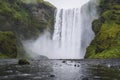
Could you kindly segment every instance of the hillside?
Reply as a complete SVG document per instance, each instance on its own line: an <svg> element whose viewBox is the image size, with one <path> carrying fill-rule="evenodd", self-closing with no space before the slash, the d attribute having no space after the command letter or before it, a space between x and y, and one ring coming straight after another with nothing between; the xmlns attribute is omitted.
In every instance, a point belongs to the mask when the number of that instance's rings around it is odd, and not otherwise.
<svg viewBox="0 0 120 80"><path fill-rule="evenodd" d="M87 51L85 57L86 58L120 58L120 0L100 0L99 10L101 11L99 19L95 20L94 19L93 26L92 26L94 33L95 31L95 37L89 47L88 46Z"/></svg>
<svg viewBox="0 0 120 80"><path fill-rule="evenodd" d="M21 43L21 40L24 40L33 38L35 39L41 33L45 30L52 31L54 22L54 13L55 7L53 6L49 3L42 0L34 0L34 2L31 0L0 0L0 57L2 58L9 57L13 58L17 57L18 53L20 55L21 53L21 56L25 54L25 52Z"/></svg>

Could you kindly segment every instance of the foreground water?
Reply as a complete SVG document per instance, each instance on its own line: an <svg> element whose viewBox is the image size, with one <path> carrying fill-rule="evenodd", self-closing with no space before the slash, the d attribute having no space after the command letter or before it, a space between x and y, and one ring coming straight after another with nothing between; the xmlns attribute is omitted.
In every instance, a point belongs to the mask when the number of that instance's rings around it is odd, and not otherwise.
<svg viewBox="0 0 120 80"><path fill-rule="evenodd" d="M31 65L19 65L17 64L18 60L14 59L1 59L0 62L0 80L120 80L120 59L102 60L36 60L30 61L31 63Z"/></svg>

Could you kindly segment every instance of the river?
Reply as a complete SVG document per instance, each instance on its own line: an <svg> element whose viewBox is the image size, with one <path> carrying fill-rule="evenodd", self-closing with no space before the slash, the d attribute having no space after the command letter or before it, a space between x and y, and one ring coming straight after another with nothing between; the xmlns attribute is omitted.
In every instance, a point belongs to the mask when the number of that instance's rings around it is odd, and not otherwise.
<svg viewBox="0 0 120 80"><path fill-rule="evenodd" d="M103 59L99 60L100 59L96 59L78 60L30 60L31 65L19 65L17 64L18 60L16 59L1 59L0 62L0 80L120 80L120 59L106 59L108 60Z"/></svg>

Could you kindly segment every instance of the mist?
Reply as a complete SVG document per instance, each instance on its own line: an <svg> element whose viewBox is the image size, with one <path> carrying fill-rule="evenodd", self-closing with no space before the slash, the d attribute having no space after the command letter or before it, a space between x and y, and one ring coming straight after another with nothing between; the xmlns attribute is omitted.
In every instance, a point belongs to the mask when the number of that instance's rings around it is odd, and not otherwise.
<svg viewBox="0 0 120 80"><path fill-rule="evenodd" d="M50 59L83 59L86 52L86 48L87 48L94 37L94 33L92 30L92 22L93 20L98 18L98 15L96 7L98 4L98 0L62 0L46 0L48 1L57 7L55 19L56 20L54 26L54 33L52 36L52 40L51 38L51 34L47 31L46 31L42 34L35 40L31 40L23 41L23 44L26 51L28 53L33 57L40 55L48 57Z"/></svg>
<svg viewBox="0 0 120 80"><path fill-rule="evenodd" d="M90 0L82 0L82 2L79 0L45 0L43 1L47 1L51 3L58 8L68 9L73 8L78 8L83 4L84 4Z"/></svg>
<svg viewBox="0 0 120 80"><path fill-rule="evenodd" d="M49 32L45 31L44 33L40 35L38 39L34 40L29 40L23 41L23 43L24 47L28 54L29 53L33 58L39 55L45 56L49 58L50 59L70 59L74 58L72 59L76 58L73 56L77 56L75 54L65 53L65 51L63 49L59 48L56 46L56 42L51 39L50 34Z"/></svg>

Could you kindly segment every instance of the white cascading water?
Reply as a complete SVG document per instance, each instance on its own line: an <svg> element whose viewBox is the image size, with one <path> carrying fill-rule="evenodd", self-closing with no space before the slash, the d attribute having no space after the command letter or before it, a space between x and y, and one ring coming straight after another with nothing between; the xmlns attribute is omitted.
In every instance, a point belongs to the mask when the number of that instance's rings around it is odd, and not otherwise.
<svg viewBox="0 0 120 80"><path fill-rule="evenodd" d="M54 30L53 39L56 44L56 47L61 51L62 51L61 55L62 53L66 55L66 57L75 59L78 58L76 59L82 58L80 54L81 44L81 39L82 35L81 33L82 31L81 26L82 28L81 24L82 26L81 21L82 23L81 18L82 18L81 15L81 8L77 8L73 9L57 9L56 16L56 24L55 22Z"/></svg>
<svg viewBox="0 0 120 80"><path fill-rule="evenodd" d="M89 45L94 36L94 34L91 27L92 25L92 21L98 17L98 16L96 8L97 4L97 0L77 0L76 2L78 1L79 5L70 6L73 4L72 0L71 0L71 4L67 5L69 6L64 7L65 4L64 1L68 1L66 0L61 0L64 4L62 5L57 5L60 3L56 3L60 1L50 0L46 0L54 4L57 8L55 16L55 23L54 28L53 39L51 40L49 35L45 33L45 34L41 36L35 41L29 42L30 41L25 41L24 43L24 47L25 47L27 52L29 53L30 52L35 53L37 54L46 56L51 59L83 59L86 51L87 46ZM68 2L70 2L69 0Z"/></svg>

